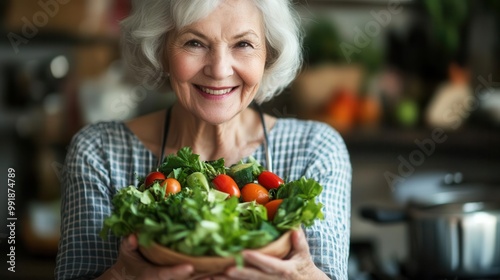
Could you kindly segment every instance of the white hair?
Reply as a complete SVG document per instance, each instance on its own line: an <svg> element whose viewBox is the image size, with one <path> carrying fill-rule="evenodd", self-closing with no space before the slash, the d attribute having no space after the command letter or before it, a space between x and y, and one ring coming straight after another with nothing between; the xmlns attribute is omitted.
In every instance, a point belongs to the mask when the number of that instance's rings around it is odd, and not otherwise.
<svg viewBox="0 0 500 280"><path fill-rule="evenodd" d="M165 59L163 53L168 32L180 29L203 18L214 10L223 0L135 0L133 4L133 12L121 22L122 30L122 57L126 65L138 81L145 83L163 81L167 81L163 67ZM299 19L289 0L252 0L262 14L266 40L267 53L266 64L260 88L255 98L256 102L261 103L270 99L280 93L295 77L302 63L301 46L302 37L299 26Z"/></svg>

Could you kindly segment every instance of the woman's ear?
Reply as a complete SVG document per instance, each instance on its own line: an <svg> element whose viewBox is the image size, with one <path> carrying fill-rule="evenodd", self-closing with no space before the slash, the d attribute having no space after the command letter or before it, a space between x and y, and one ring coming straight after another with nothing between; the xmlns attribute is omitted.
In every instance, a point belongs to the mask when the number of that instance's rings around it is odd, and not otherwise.
<svg viewBox="0 0 500 280"><path fill-rule="evenodd" d="M167 57L166 49L163 53L162 60L161 58L162 62L162 67L164 72L168 75L170 72L168 60L168 55Z"/></svg>
<svg viewBox="0 0 500 280"><path fill-rule="evenodd" d="M170 77L169 64L167 60L165 59L163 59L162 65L164 74L167 78Z"/></svg>
<svg viewBox="0 0 500 280"><path fill-rule="evenodd" d="M169 64L167 60L163 58L162 61L162 66L164 75L168 78L169 76L170 78Z"/></svg>
<svg viewBox="0 0 500 280"><path fill-rule="evenodd" d="M265 69L268 69L270 65L274 63L275 62L278 55L276 50L270 46L269 41L268 43L266 39L266 56Z"/></svg>
<svg viewBox="0 0 500 280"><path fill-rule="evenodd" d="M162 54L162 59L161 57L162 62L162 66L165 73L167 77L170 76L170 72L168 60L168 56L169 44L168 35L166 35L164 40Z"/></svg>

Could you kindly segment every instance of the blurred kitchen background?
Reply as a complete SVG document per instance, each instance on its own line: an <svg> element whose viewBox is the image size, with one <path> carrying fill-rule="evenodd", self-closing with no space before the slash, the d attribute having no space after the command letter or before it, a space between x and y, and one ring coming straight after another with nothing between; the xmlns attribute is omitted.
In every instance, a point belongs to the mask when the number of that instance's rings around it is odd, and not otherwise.
<svg viewBox="0 0 500 280"><path fill-rule="evenodd" d="M361 209L370 206L406 209L407 202L417 196L424 200L443 193L443 183L462 186L465 181L471 194L486 197L500 188L500 0L304 0L295 2L304 24L304 68L291 87L273 101L264 104L265 111L277 116L319 120L329 123L342 134L350 151L353 168L350 279L410 279L405 265L417 256L410 252L409 226L406 221L379 223L361 217ZM0 205L7 205L7 170L14 167L16 176L16 273L8 272L6 262L8 228L0 226L2 264L1 279L52 279L59 232L60 173L68 144L73 134L86 124L106 120L124 120L166 107L175 100L167 89L129 83L120 63L118 22L130 12L130 0L1 0L0 5L0 180L3 184ZM498 220L493 242L493 265L481 267L500 273L500 228ZM7 206L0 210L0 221L7 222Z"/></svg>

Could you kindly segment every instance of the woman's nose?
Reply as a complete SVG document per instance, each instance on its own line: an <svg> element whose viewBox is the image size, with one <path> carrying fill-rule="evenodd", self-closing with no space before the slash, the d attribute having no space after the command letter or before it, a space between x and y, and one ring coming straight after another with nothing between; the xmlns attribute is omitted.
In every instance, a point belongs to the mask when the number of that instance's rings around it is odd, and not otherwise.
<svg viewBox="0 0 500 280"><path fill-rule="evenodd" d="M216 49L210 52L210 56L204 69L205 75L218 80L226 78L234 74L233 65L233 61L232 57L228 51L223 49Z"/></svg>

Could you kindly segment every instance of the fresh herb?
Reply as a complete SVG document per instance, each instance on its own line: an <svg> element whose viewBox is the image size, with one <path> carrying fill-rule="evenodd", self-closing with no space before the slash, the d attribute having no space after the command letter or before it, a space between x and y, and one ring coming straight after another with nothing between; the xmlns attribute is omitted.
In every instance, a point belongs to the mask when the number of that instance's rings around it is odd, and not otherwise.
<svg viewBox="0 0 500 280"><path fill-rule="evenodd" d="M174 177L183 185L187 176L194 172L202 172L210 181L218 175L227 173L224 163L224 159L222 158L218 160L209 162L200 160L200 156L192 152L191 148L185 147L179 150L176 155L172 154L168 155L160 166L159 171L165 174L168 174L168 177Z"/></svg>
<svg viewBox="0 0 500 280"><path fill-rule="evenodd" d="M283 202L278 209L273 221L279 230L284 230L294 228L301 224L307 226L311 226L314 222L315 219L323 219L323 213L321 212L322 204L315 201L315 199L322 191L322 186L313 179L307 179L303 177L298 180L287 183L279 188L276 195L276 199L284 199Z"/></svg>

